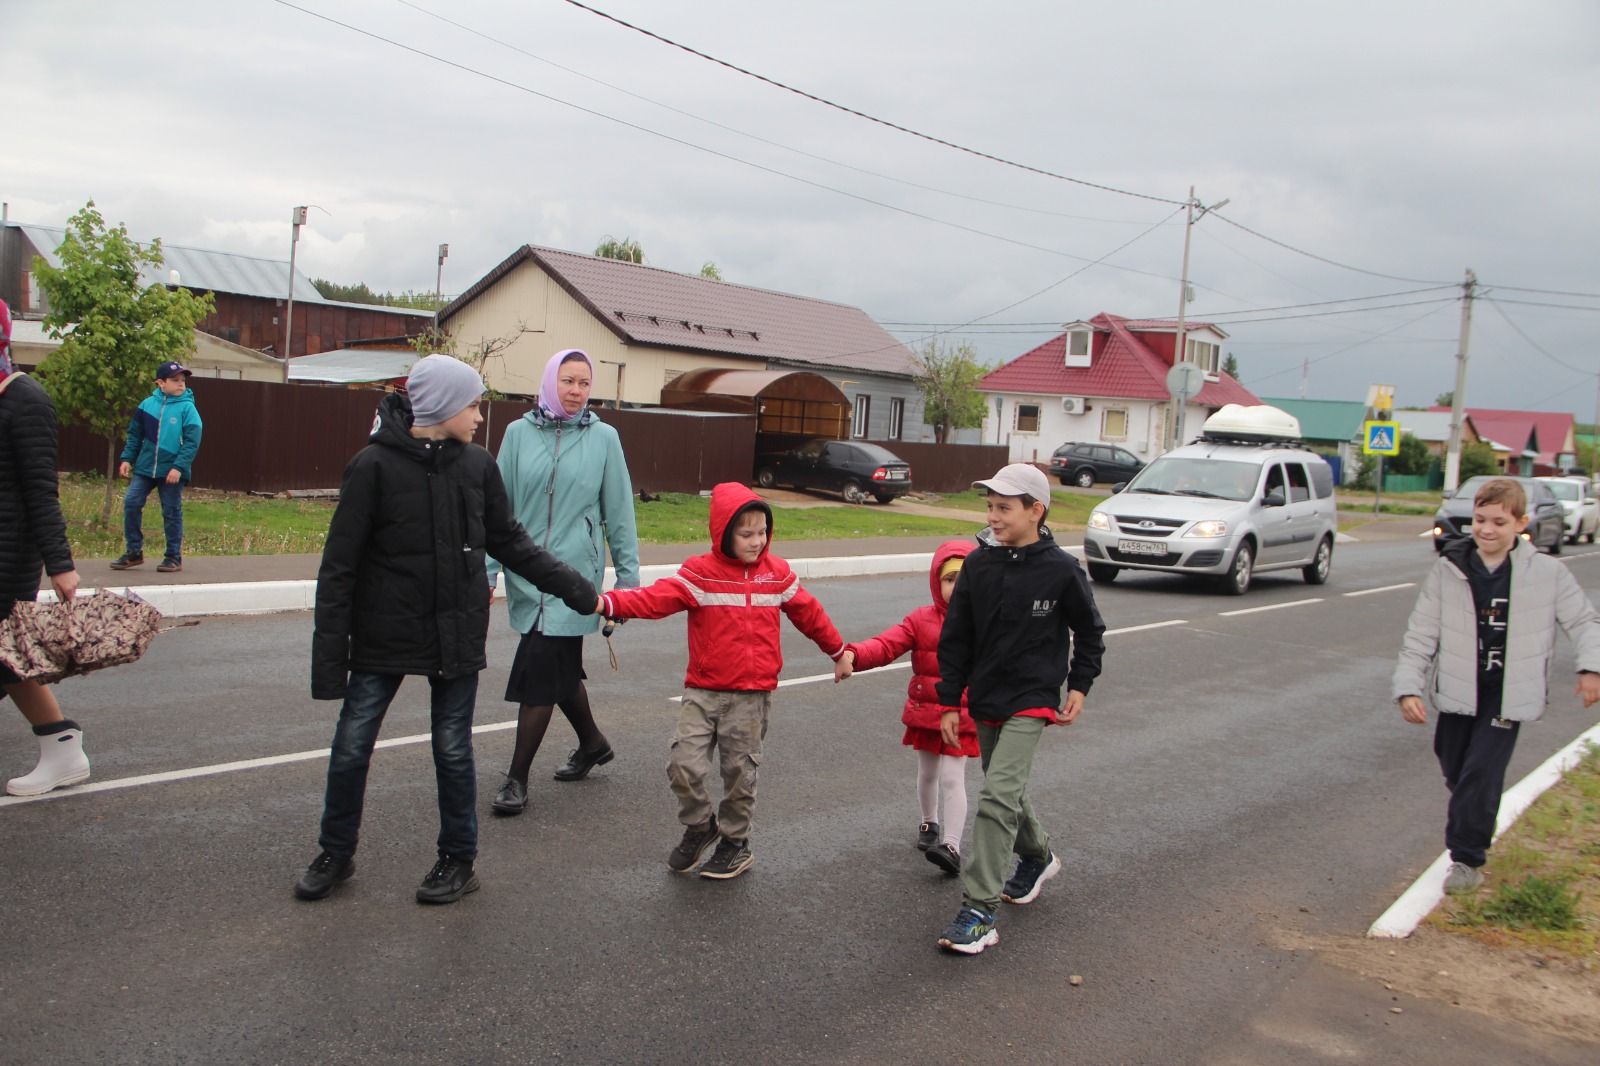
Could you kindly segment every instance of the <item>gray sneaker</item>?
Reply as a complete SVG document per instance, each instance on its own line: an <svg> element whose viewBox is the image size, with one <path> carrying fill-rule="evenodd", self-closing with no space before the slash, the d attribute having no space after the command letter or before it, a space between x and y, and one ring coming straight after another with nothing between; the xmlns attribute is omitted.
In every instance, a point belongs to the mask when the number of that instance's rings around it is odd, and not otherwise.
<svg viewBox="0 0 1600 1066"><path fill-rule="evenodd" d="M1446 894L1454 896L1469 895L1477 891L1484 881L1484 876L1480 869L1458 862L1452 862L1447 869L1442 888Z"/></svg>

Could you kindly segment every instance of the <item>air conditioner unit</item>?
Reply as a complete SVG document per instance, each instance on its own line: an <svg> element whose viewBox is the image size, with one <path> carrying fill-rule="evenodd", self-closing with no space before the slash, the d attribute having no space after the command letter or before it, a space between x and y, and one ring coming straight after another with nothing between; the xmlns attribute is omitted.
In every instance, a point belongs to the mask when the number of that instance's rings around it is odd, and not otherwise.
<svg viewBox="0 0 1600 1066"><path fill-rule="evenodd" d="M1061 398L1061 408L1064 413L1071 414L1083 414L1088 409L1085 397L1065 396Z"/></svg>

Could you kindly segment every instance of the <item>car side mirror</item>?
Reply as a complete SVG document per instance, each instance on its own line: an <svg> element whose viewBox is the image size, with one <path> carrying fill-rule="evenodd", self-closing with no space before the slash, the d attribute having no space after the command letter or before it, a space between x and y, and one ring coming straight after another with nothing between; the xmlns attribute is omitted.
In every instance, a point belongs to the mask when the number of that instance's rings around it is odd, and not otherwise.
<svg viewBox="0 0 1600 1066"><path fill-rule="evenodd" d="M1113 484L1112 489L1113 495L1122 492L1127 486L1129 482L1120 482Z"/></svg>
<svg viewBox="0 0 1600 1066"><path fill-rule="evenodd" d="M1263 506L1268 507L1281 507L1286 505L1286 499L1282 492L1278 490L1273 490L1263 497L1262 502Z"/></svg>

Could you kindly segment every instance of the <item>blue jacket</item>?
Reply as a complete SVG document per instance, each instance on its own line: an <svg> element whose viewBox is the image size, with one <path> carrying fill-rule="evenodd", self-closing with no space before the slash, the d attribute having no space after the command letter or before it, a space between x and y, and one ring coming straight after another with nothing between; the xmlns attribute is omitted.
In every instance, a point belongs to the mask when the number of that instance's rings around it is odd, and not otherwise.
<svg viewBox="0 0 1600 1066"><path fill-rule="evenodd" d="M496 458L516 517L534 541L588 579L597 589L602 585L608 545L618 588L631 588L639 585L639 564L631 481L617 433L590 409L572 421L549 420L536 408L508 427ZM598 630L599 617L579 615L554 596L543 593L514 573L505 573L511 625L519 634L535 630L549 636L582 636ZM491 580L499 566L490 567Z"/></svg>
<svg viewBox="0 0 1600 1066"><path fill-rule="evenodd" d="M130 463L133 473L161 480L170 469L178 468L183 484L191 481L191 466L200 444L202 433L202 421L194 402L194 391L190 389L175 397L167 396L157 385L150 396L140 403L130 420L125 445L119 460Z"/></svg>

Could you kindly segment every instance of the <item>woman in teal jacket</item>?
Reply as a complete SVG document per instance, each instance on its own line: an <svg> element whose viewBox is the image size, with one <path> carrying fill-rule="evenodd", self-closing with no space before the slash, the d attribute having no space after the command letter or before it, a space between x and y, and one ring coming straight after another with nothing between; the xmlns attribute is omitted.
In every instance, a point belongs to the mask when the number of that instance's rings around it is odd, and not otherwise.
<svg viewBox="0 0 1600 1066"><path fill-rule="evenodd" d="M631 482L617 433L587 407L593 380L593 364L585 352L568 348L553 355L545 368L537 407L507 428L497 460L517 518L535 541L601 588L608 546L618 588L637 587L640 579ZM554 710L557 705L576 731L578 744L554 778L574 782L613 758L613 750L595 722L583 681L582 638L599 628L600 618L575 614L558 598L541 592L514 574L505 572L511 626L522 635L508 682L506 700L520 705L514 753L504 783L492 804L496 814L518 815L526 808L528 773Z"/></svg>

